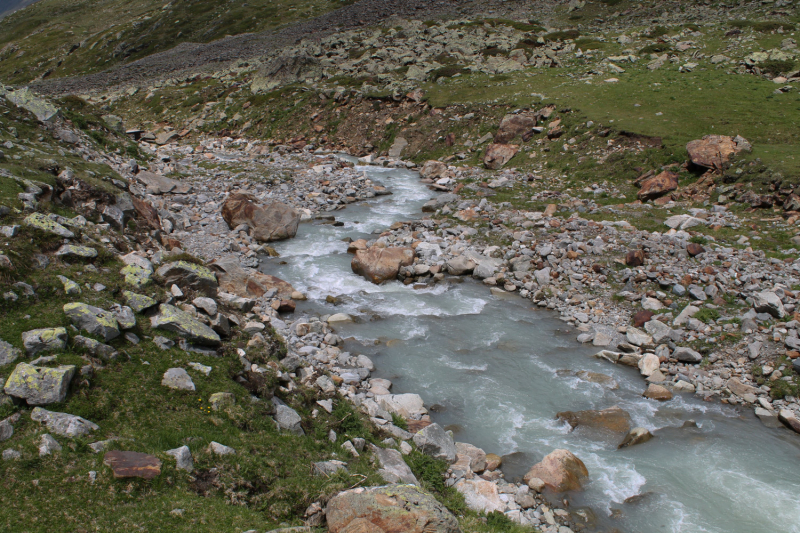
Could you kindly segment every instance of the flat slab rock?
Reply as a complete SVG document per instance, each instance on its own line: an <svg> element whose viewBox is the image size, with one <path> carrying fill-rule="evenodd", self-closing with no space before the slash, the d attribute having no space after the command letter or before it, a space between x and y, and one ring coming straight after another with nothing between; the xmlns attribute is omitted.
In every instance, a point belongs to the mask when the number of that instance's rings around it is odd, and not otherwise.
<svg viewBox="0 0 800 533"><path fill-rule="evenodd" d="M161 462L157 457L143 453L126 451L113 451L105 453L103 462L112 469L115 478L140 478L148 480L153 479L161 474Z"/></svg>

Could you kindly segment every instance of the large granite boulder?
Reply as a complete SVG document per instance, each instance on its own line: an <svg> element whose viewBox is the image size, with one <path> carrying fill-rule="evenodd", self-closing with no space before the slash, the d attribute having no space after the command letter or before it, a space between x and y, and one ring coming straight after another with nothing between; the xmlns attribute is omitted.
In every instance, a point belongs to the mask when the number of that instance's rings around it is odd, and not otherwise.
<svg viewBox="0 0 800 533"><path fill-rule="evenodd" d="M43 405L65 401L70 383L75 373L75 365L62 365L56 368L38 367L24 362L17 365L4 386L4 392L8 395L25 400L30 406Z"/></svg>
<svg viewBox="0 0 800 533"><path fill-rule="evenodd" d="M241 193L236 193L229 196L222 205L222 216L231 230L242 224L248 225L251 230L252 237L258 241L269 242L291 238L296 235L300 219L300 214L289 206L280 202L272 202L263 206L258 204L253 196Z"/></svg>
<svg viewBox="0 0 800 533"><path fill-rule="evenodd" d="M326 509L327 524L329 533L461 533L457 519L440 503L431 495L411 485L392 485L380 487L358 488L339 493L330 500Z"/></svg>
<svg viewBox="0 0 800 533"><path fill-rule="evenodd" d="M100 336L106 341L112 340L120 335L119 325L116 319L112 313L96 307L83 303L71 303L63 305L63 311L70 319L75 326L92 334Z"/></svg>
<svg viewBox="0 0 800 533"><path fill-rule="evenodd" d="M720 169L728 162L733 155L743 151L750 151L750 144L743 138L738 136L734 138L722 135L706 135L702 139L690 141L686 146L691 162L696 165L703 167Z"/></svg>
<svg viewBox="0 0 800 533"><path fill-rule="evenodd" d="M588 471L584 463L577 457L567 450L557 449L546 456L525 474L523 481L528 484L534 479L540 479L547 487L556 492L564 492L581 489L585 480L588 476Z"/></svg>
<svg viewBox="0 0 800 533"><path fill-rule="evenodd" d="M175 332L193 342L203 345L210 346L218 346L221 342L219 335L208 326L197 320L190 314L171 305L165 304L160 304L158 313L154 315L150 318L152 327Z"/></svg>
<svg viewBox="0 0 800 533"><path fill-rule="evenodd" d="M380 248L374 246L366 250L358 250L350 263L353 272L364 277L375 284L379 284L385 281L395 279L401 267L410 266L413 262L415 254L413 248L397 247Z"/></svg>
<svg viewBox="0 0 800 533"><path fill-rule="evenodd" d="M75 415L63 413L48 411L40 407L35 407L31 414L31 419L45 424L49 431L58 435L71 438L86 435L100 428L97 425L87 420Z"/></svg>

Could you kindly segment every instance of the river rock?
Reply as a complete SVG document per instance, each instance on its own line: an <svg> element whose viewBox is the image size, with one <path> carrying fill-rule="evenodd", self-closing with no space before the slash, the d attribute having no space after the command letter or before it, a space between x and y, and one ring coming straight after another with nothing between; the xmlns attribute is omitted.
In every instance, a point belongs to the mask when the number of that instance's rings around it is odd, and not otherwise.
<svg viewBox="0 0 800 533"><path fill-rule="evenodd" d="M68 303L63 306L63 311L70 319L75 326L90 333L101 337L106 341L112 340L120 335L119 325L116 319L112 313L96 307L83 303Z"/></svg>
<svg viewBox="0 0 800 533"><path fill-rule="evenodd" d="M487 169L496 170L501 168L511 160L517 153L519 149L519 146L514 144L501 144L495 143L489 145L486 150L483 160L484 165Z"/></svg>
<svg viewBox="0 0 800 533"><path fill-rule="evenodd" d="M99 426L87 420L75 415L63 413L48 411L40 407L35 407L31 414L31 420L44 423L51 432L61 436L72 438L89 434L93 431L99 429Z"/></svg>
<svg viewBox="0 0 800 533"><path fill-rule="evenodd" d="M702 355L696 351L690 348L686 347L677 347L671 356L681 362L696 364L702 362Z"/></svg>
<svg viewBox="0 0 800 533"><path fill-rule="evenodd" d="M229 228L233 229L242 224L249 225L253 239L263 242L269 242L291 238L296 235L301 217L297 211L285 204L276 201L261 206L253 196L241 193L235 193L228 197L222 205L222 216Z"/></svg>
<svg viewBox="0 0 800 533"><path fill-rule="evenodd" d="M444 460L450 464L455 462L457 450L454 442L451 436L437 423L433 423L419 431L414 435L413 440L419 451L436 459Z"/></svg>
<svg viewBox="0 0 800 533"><path fill-rule="evenodd" d="M651 383L643 394L645 398L651 399L659 401L667 401L672 399L672 393L666 388L662 386L655 384Z"/></svg>
<svg viewBox="0 0 800 533"><path fill-rule="evenodd" d="M37 367L27 363L19 363L5 383L4 392L10 396L23 399L31 406L63 402L66 398L69 386L75 372L75 365L62 365L56 368Z"/></svg>
<svg viewBox="0 0 800 533"><path fill-rule="evenodd" d="M410 485L390 485L388 486L351 489L338 494L329 501L325 513L329 533L461 533L457 519L440 503L430 494Z"/></svg>
<svg viewBox="0 0 800 533"><path fill-rule="evenodd" d="M567 450L557 449L546 456L526 473L522 480L526 483L535 478L541 479L547 487L556 492L564 492L582 489L584 482L588 476L588 471L584 463L577 457Z"/></svg>
<svg viewBox="0 0 800 533"><path fill-rule="evenodd" d="M652 439L653 435L646 428L638 427L632 429L623 440L618 447L620 449L644 443Z"/></svg>
<svg viewBox="0 0 800 533"><path fill-rule="evenodd" d="M463 495L468 508L474 511L489 513L496 511L504 511L506 507L505 502L500 499L497 484L491 482L480 478L468 479L463 478L455 484L456 490Z"/></svg>
<svg viewBox="0 0 800 533"><path fill-rule="evenodd" d="M195 319L192 315L168 304L160 304L158 313L150 318L151 327L175 332L193 342L207 346L218 346L221 342L219 335L209 327Z"/></svg>
<svg viewBox="0 0 800 533"><path fill-rule="evenodd" d="M446 261L446 267L448 272L453 275L464 275L472 273L476 266L475 262L468 258L463 256L458 256Z"/></svg>
<svg viewBox="0 0 800 533"><path fill-rule="evenodd" d="M164 374L162 378L161 385L176 390L195 391L195 386L189 374L182 368L169 368Z"/></svg>
<svg viewBox="0 0 800 533"><path fill-rule="evenodd" d="M659 370L660 366L659 358L655 354L650 353L646 354L639 360L638 367L642 376L648 377L658 370Z"/></svg>
<svg viewBox="0 0 800 533"><path fill-rule="evenodd" d="M243 268L235 258L222 258L214 261L208 265L217 275L220 290L247 299L259 298L274 291L275 297L282 299L290 299L294 289L290 284L274 276L264 274L255 270Z"/></svg>
<svg viewBox="0 0 800 533"><path fill-rule="evenodd" d="M404 460L401 453L396 450L389 448L381 448L371 444L370 449L377 459L381 468L378 472L387 483L406 483L414 485L418 485L419 483Z"/></svg>
<svg viewBox="0 0 800 533"><path fill-rule="evenodd" d="M471 471L479 474L487 469L487 454L481 449L469 443L455 442L457 458L466 457L470 460L468 464Z"/></svg>
<svg viewBox="0 0 800 533"><path fill-rule="evenodd" d="M32 330L22 333L23 346L27 355L32 356L42 352L53 351L60 351L65 348L68 337L66 328L59 327L57 328L45 328Z"/></svg>
<svg viewBox="0 0 800 533"><path fill-rule="evenodd" d="M741 398L743 398L747 395L757 396L759 392L759 389L749 385L743 383L737 378L733 377L728 380L725 385L732 393Z"/></svg>
<svg viewBox="0 0 800 533"><path fill-rule="evenodd" d="M372 247L366 250L360 250L356 252L351 262L351 268L353 272L364 277L374 283L379 284L385 281L395 279L399 272L400 268L411 265L415 257L414 250L410 248L394 247L383 248Z"/></svg>
<svg viewBox="0 0 800 533"><path fill-rule="evenodd" d="M643 181L642 185L637 195L638 199L644 202L649 200L653 200L662 196L669 192L676 190L678 186L678 175L670 171L664 171L656 175L651 177Z"/></svg>
<svg viewBox="0 0 800 533"><path fill-rule="evenodd" d="M778 416L779 421L783 423L787 427L800 434L800 420L797 419L793 412L787 409L780 409Z"/></svg>
<svg viewBox="0 0 800 533"><path fill-rule="evenodd" d="M160 267L155 273L162 278L167 286L175 284L182 288L189 288L213 295L215 294L218 286L218 282L214 273L207 267L186 261L181 260L174 262L168 263Z"/></svg>
<svg viewBox="0 0 800 533"><path fill-rule="evenodd" d="M427 160L419 171L420 178L436 180L444 177L448 169L446 164L435 160Z"/></svg>
<svg viewBox="0 0 800 533"><path fill-rule="evenodd" d="M143 453L126 451L111 451L104 455L103 463L111 468L115 478L140 478L148 480L153 479L161 474L161 462L157 457Z"/></svg>
<svg viewBox="0 0 800 533"><path fill-rule="evenodd" d="M627 433L630 429L631 418L627 412L616 406L601 410L587 410L574 412L570 411L557 413L557 418L565 421L574 429L581 427L585 427L615 433Z"/></svg>
<svg viewBox="0 0 800 533"><path fill-rule="evenodd" d="M397 414L406 419L412 419L427 413L422 399L419 395L411 393L403 394L387 394L381 395L378 401L381 408L391 413Z"/></svg>

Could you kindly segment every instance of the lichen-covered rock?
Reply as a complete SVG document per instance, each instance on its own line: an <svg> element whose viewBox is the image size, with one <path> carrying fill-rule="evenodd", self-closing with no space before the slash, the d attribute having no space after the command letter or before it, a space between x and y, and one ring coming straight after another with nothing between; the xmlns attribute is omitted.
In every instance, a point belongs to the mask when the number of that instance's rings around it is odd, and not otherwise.
<svg viewBox="0 0 800 533"><path fill-rule="evenodd" d="M204 345L211 346L218 346L221 342L219 335L206 325L198 321L191 315L171 305L165 304L160 304L158 313L150 318L152 327L175 332L193 342Z"/></svg>
<svg viewBox="0 0 800 533"><path fill-rule="evenodd" d="M149 285L152 281L152 277L153 271L137 264L128 264L119 271L124 277L126 283L136 288L141 288Z"/></svg>
<svg viewBox="0 0 800 533"><path fill-rule="evenodd" d="M45 328L32 330L22 333L23 344L27 355L32 356L42 352L51 351L59 351L65 348L68 337L66 328L59 327L57 328Z"/></svg>
<svg viewBox="0 0 800 533"><path fill-rule="evenodd" d="M38 120L42 122L51 122L55 120L59 114L59 109L49 101L38 96L27 88L22 88L17 90L8 92L5 96L7 100L17 106L26 110L35 115Z"/></svg>
<svg viewBox="0 0 800 533"><path fill-rule="evenodd" d="M128 306L136 313L140 313L158 305L158 301L148 296L142 295L129 291L123 291L123 296Z"/></svg>
<svg viewBox="0 0 800 533"><path fill-rule="evenodd" d="M118 355L116 350L111 346L89 338L79 335L78 335L73 338L73 345L77 348L84 348L91 354L102 359L115 359Z"/></svg>
<svg viewBox="0 0 800 533"><path fill-rule="evenodd" d="M88 434L93 431L99 429L99 426L87 420L75 415L63 413L48 411L40 407L35 407L31 414L31 420L44 423L51 432L61 436L72 438Z"/></svg>
<svg viewBox="0 0 800 533"><path fill-rule="evenodd" d="M117 304L111 305L110 311L118 323L120 328L123 330L133 329L136 325L136 319L133 311L130 307Z"/></svg>
<svg viewBox="0 0 800 533"><path fill-rule="evenodd" d="M62 282L65 294L70 295L76 295L81 294L81 288L77 283L62 275L58 275L57 278Z"/></svg>
<svg viewBox="0 0 800 533"><path fill-rule="evenodd" d="M75 236L73 232L41 213L33 213L24 219L23 223L27 225L41 230L46 232L55 234L62 237L68 238L72 238Z"/></svg>
<svg viewBox="0 0 800 533"><path fill-rule="evenodd" d="M56 252L55 255L61 257L77 257L87 259L89 259L97 257L98 253L96 249L84 246L77 245L65 244L60 247Z"/></svg>
<svg viewBox="0 0 800 533"><path fill-rule="evenodd" d="M215 293L218 286L217 278L213 272L207 267L186 261L181 260L174 262L168 263L160 267L156 272L165 282L169 287L169 284L176 284L182 288L190 288L208 293Z"/></svg>
<svg viewBox="0 0 800 533"><path fill-rule="evenodd" d="M6 365L11 363L15 361L20 356L22 352L17 348L10 344L0 339L0 366Z"/></svg>
<svg viewBox="0 0 800 533"><path fill-rule="evenodd" d="M75 372L75 365L63 365L56 368L37 367L24 362L17 365L5 384L4 391L7 395L25 400L31 406L49 404L65 401L69 386Z"/></svg>
<svg viewBox="0 0 800 533"><path fill-rule="evenodd" d="M106 341L116 338L120 335L119 325L113 314L102 309L83 303L70 303L63 306L63 311L71 320L75 326L92 334L100 336Z"/></svg>
<svg viewBox="0 0 800 533"><path fill-rule="evenodd" d="M461 533L457 519L440 503L431 495L416 487L409 485L390 485L386 486L354 489L339 493L330 500L325 511L329 533Z"/></svg>

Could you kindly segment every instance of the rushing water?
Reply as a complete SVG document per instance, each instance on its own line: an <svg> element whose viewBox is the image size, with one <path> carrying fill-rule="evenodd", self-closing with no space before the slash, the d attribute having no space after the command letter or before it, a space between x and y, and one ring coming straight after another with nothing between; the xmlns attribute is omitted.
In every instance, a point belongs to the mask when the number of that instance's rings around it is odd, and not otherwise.
<svg viewBox="0 0 800 533"><path fill-rule="evenodd" d="M598 517L597 530L618 529L629 532L800 533L800 437L784 429L767 429L749 412L742 413L723 404L702 402L688 395L680 395L663 404L640 397L645 385L637 371L598 360L574 341L576 333L548 311L532 308L530 302L514 296L494 298L487 287L469 280L419 289L393 282L377 286L352 273L344 237L365 238L397 221L419 217L421 205L433 195L413 172L372 167L358 167L395 194L334 213L344 226L304 224L295 239L276 244L281 259L265 259L261 269L285 279L311 298L297 310L331 314L344 311L358 320L339 329L338 334L358 340L350 349L371 355L378 369L374 376L393 380L393 392L420 393L427 406L437 406L432 418L455 432L457 438L508 458L507 476L522 472L555 448L566 448L586 462L591 481L584 492L573 497L573 504L591 507ZM656 436L651 442L621 450L595 436L570 431L554 418L558 411L607 408L616 405L630 412L634 425L649 428ZM620 385L615 390L577 378L574 374L581 369L606 374ZM339 298L336 306L324 303L328 294Z"/></svg>

